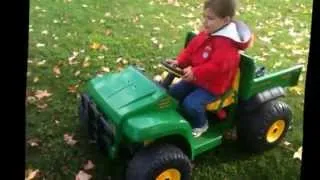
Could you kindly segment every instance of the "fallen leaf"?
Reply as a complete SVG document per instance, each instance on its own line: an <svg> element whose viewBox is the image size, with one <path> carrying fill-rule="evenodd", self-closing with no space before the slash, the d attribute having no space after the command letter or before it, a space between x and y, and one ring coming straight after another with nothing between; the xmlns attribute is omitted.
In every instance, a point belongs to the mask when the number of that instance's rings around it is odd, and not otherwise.
<svg viewBox="0 0 320 180"><path fill-rule="evenodd" d="M145 27L142 25L138 25L139 28L143 29Z"/></svg>
<svg viewBox="0 0 320 180"><path fill-rule="evenodd" d="M48 107L48 105L46 104L40 104L42 105L38 104L37 107L40 109L44 109Z"/></svg>
<svg viewBox="0 0 320 180"><path fill-rule="evenodd" d="M65 135L64 133L64 140L67 144L72 146L76 144L77 142L77 141L73 139L73 135L70 135L66 133Z"/></svg>
<svg viewBox="0 0 320 180"><path fill-rule="evenodd" d="M72 93L76 93L77 91L77 89L79 85L72 85L68 87L68 92Z"/></svg>
<svg viewBox="0 0 320 180"><path fill-rule="evenodd" d="M90 159L89 161L88 159L87 164L84 165L84 170L90 170L94 168L95 166Z"/></svg>
<svg viewBox="0 0 320 180"><path fill-rule="evenodd" d="M75 180L89 180L93 177L91 175L84 172L85 171L80 170L78 174L76 176Z"/></svg>
<svg viewBox="0 0 320 180"><path fill-rule="evenodd" d="M286 141L284 141L284 145L288 146L288 145L292 144L290 142Z"/></svg>
<svg viewBox="0 0 320 180"><path fill-rule="evenodd" d="M160 31L160 28L158 27L154 27L153 30Z"/></svg>
<svg viewBox="0 0 320 180"><path fill-rule="evenodd" d="M293 156L294 159L297 159L302 160L302 153L303 149L302 146L298 149L299 150L295 152Z"/></svg>
<svg viewBox="0 0 320 180"><path fill-rule="evenodd" d="M259 37L260 40L266 43L271 43L271 39L273 38L263 37Z"/></svg>
<svg viewBox="0 0 320 180"><path fill-rule="evenodd" d="M80 71L77 71L73 74L76 76L78 76L80 73Z"/></svg>
<svg viewBox="0 0 320 180"><path fill-rule="evenodd" d="M178 0L168 0L168 4L173 4Z"/></svg>
<svg viewBox="0 0 320 180"><path fill-rule="evenodd" d="M75 51L74 51L72 56L68 58L69 62L69 64L74 64L76 63L72 62L78 55L79 53Z"/></svg>
<svg viewBox="0 0 320 180"><path fill-rule="evenodd" d="M37 43L36 46L37 47L45 47L45 44L41 43Z"/></svg>
<svg viewBox="0 0 320 180"><path fill-rule="evenodd" d="M34 139L30 139L26 142L32 147L39 146L40 140L36 138L32 138Z"/></svg>
<svg viewBox="0 0 320 180"><path fill-rule="evenodd" d="M56 77L60 77L58 76L62 73L61 72L58 66L54 66L53 71Z"/></svg>
<svg viewBox="0 0 320 180"><path fill-rule="evenodd" d="M34 83L38 82L39 78L37 77L36 76L33 80Z"/></svg>
<svg viewBox="0 0 320 180"><path fill-rule="evenodd" d="M43 60L37 63L38 66L42 65L46 63L46 60Z"/></svg>
<svg viewBox="0 0 320 180"><path fill-rule="evenodd" d="M105 31L105 35L107 36L111 35L112 31L112 30L109 29Z"/></svg>
<svg viewBox="0 0 320 180"><path fill-rule="evenodd" d="M279 61L275 63L273 67L274 68L278 67L282 65L282 63L283 62Z"/></svg>
<svg viewBox="0 0 320 180"><path fill-rule="evenodd" d="M110 72L110 69L107 67L102 67L102 71L106 72Z"/></svg>
<svg viewBox="0 0 320 180"><path fill-rule="evenodd" d="M133 23L137 23L139 20L139 16L135 16L134 20L133 18Z"/></svg>
<svg viewBox="0 0 320 180"><path fill-rule="evenodd" d="M158 40L154 37L152 37L151 40L154 44L158 44Z"/></svg>
<svg viewBox="0 0 320 180"><path fill-rule="evenodd" d="M49 31L45 30L40 33L46 35L49 33L47 32Z"/></svg>
<svg viewBox="0 0 320 180"><path fill-rule="evenodd" d="M37 90L35 94L35 97L39 98L37 99L39 100L45 97L48 97L52 95L52 94L47 92L47 90Z"/></svg>
<svg viewBox="0 0 320 180"><path fill-rule="evenodd" d="M120 58L117 58L116 63L118 63L122 61L122 57L118 57Z"/></svg>
<svg viewBox="0 0 320 180"><path fill-rule="evenodd" d="M27 103L32 104L36 102L36 101L35 97L31 96L28 96L27 99Z"/></svg>
<svg viewBox="0 0 320 180"><path fill-rule="evenodd" d="M101 44L94 42L91 46L90 44L90 48L95 50L99 48L100 48Z"/></svg>
<svg viewBox="0 0 320 180"><path fill-rule="evenodd" d="M98 49L101 50L108 51L110 49L104 45L103 45Z"/></svg>
<svg viewBox="0 0 320 180"><path fill-rule="evenodd" d="M40 172L39 169L34 170L28 169L27 172L25 180L33 180L39 173Z"/></svg>
<svg viewBox="0 0 320 180"><path fill-rule="evenodd" d="M299 95L301 95L303 93L304 89L302 87L296 86L294 87L290 87L289 90L290 91L295 93Z"/></svg>

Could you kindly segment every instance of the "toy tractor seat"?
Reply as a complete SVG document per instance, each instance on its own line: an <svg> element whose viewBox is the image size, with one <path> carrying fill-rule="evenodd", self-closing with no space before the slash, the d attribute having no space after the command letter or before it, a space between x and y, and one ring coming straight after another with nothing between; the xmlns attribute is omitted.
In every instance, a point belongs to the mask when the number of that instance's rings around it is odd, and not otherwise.
<svg viewBox="0 0 320 180"><path fill-rule="evenodd" d="M223 109L231 105L237 101L237 95L239 87L240 75L240 68L238 68L237 72L232 84L231 88L228 90L222 95L212 102L210 103L206 106L206 110L210 112L215 112L217 115L219 119L223 119L226 117L226 113Z"/></svg>

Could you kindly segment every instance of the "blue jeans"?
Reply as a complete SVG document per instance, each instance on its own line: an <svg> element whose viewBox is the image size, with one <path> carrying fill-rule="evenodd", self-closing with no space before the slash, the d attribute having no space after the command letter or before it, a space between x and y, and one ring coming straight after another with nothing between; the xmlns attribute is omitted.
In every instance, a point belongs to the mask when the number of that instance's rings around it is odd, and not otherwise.
<svg viewBox="0 0 320 180"><path fill-rule="evenodd" d="M182 106L183 110L183 113L191 120L191 124L192 128L199 128L204 126L207 122L208 121L206 115L206 105L214 100L215 100L216 97L211 93L202 88L199 87L189 82L183 80L178 83L173 85L169 88L169 94L179 101L179 102Z"/></svg>

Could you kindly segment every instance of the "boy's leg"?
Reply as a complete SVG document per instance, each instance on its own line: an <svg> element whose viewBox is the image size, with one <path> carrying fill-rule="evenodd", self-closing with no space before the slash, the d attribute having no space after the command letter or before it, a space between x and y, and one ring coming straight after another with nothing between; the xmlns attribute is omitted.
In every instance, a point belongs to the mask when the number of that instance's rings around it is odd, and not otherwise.
<svg viewBox="0 0 320 180"><path fill-rule="evenodd" d="M193 84L182 80L178 83L177 84L173 84L169 89L169 94L179 101L179 102L183 101L184 98L191 92L196 88Z"/></svg>
<svg viewBox="0 0 320 180"><path fill-rule="evenodd" d="M197 89L188 95L183 102L183 107L185 112L191 119L191 123L193 128L201 128L207 125L208 121L206 115L206 105L211 102L215 99L215 96L209 92L201 88L197 88Z"/></svg>

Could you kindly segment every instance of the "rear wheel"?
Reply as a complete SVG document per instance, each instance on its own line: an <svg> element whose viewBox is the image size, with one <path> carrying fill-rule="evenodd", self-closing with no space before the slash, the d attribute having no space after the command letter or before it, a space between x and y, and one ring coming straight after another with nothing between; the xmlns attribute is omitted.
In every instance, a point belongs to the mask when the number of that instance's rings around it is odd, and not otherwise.
<svg viewBox="0 0 320 180"><path fill-rule="evenodd" d="M134 179L145 180L187 180L191 179L191 163L186 155L177 147L173 145L165 144L161 144L149 147L143 149L137 153L129 163L126 174L126 179L129 180L136 180Z"/></svg>
<svg viewBox="0 0 320 180"><path fill-rule="evenodd" d="M276 146L285 136L288 130L288 128L291 122L292 114L291 110L287 104L281 101L274 100L266 103L253 112L243 114L239 121L237 123L237 128L238 138L241 144L247 149L253 152L261 152L272 148Z"/></svg>

